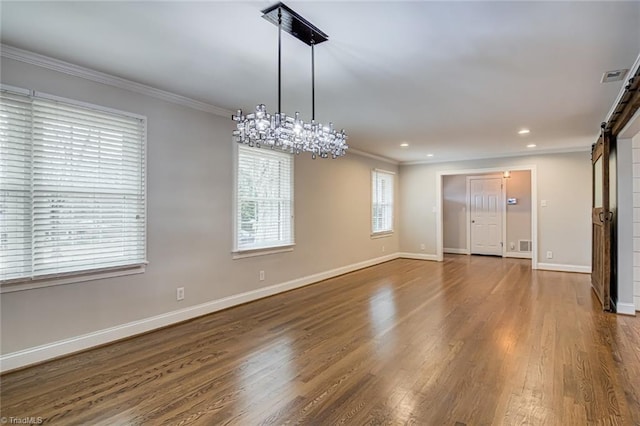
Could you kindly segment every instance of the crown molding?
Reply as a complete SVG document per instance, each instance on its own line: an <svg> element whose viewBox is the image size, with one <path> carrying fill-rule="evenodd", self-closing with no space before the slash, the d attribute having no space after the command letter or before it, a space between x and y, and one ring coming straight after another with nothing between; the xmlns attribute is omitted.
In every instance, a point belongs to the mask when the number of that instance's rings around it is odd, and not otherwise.
<svg viewBox="0 0 640 426"><path fill-rule="evenodd" d="M524 153L510 153L506 154L477 157L459 158L455 159L433 160L423 160L402 162L398 163L402 166L425 165L433 164L452 163L456 163L468 161L485 160L502 158L525 157L532 157L542 155L548 155L581 152L591 152L591 146L584 146L582 147L562 148L558 149L536 150Z"/></svg>
<svg viewBox="0 0 640 426"><path fill-rule="evenodd" d="M8 58L77 77L152 97L202 111L229 118L234 112L220 107L146 85L60 60L5 44L0 44L0 57ZM398 161L352 148L346 152L371 158L380 161L396 165L400 165Z"/></svg>
<svg viewBox="0 0 640 426"><path fill-rule="evenodd" d="M232 115L232 111L210 104L129 80L36 53L0 43L0 57L12 59L44 68L129 91L145 95L176 104L228 118ZM350 147L347 152L397 166L404 166L466 161L494 158L514 157L563 153L589 151L591 147L582 147L554 150L542 150L525 153L517 153L482 157L464 158L444 160L399 161ZM636 68L640 60L640 55L632 68Z"/></svg>
<svg viewBox="0 0 640 426"><path fill-rule="evenodd" d="M494 159L501 158L524 157L528 157L540 155L547 155L580 152L590 152L591 146L582 146L580 147L563 148L555 149L537 150L529 152L508 153L500 155L495 155L476 157L468 157L452 159L434 160L399 161L360 150L351 147L346 151L349 153L359 155L398 166L404 166L423 165L447 163L455 163L467 161Z"/></svg>
<svg viewBox="0 0 640 426"><path fill-rule="evenodd" d="M4 44L0 44L0 57L12 59L70 75L152 97L202 111L225 117L231 117L232 111L186 97L129 80L87 68L39 54Z"/></svg>
<svg viewBox="0 0 640 426"><path fill-rule="evenodd" d="M350 147L349 147L347 151L348 154L355 154L361 156L367 157L373 159L391 164L396 165L396 166L401 164L400 162L389 158L369 153L370 152L363 151Z"/></svg>

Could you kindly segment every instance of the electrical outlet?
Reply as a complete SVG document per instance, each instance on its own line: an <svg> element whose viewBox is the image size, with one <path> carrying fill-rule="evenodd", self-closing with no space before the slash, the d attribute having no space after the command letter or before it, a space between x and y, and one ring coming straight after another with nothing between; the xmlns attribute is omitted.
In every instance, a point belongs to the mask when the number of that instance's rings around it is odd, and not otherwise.
<svg viewBox="0 0 640 426"><path fill-rule="evenodd" d="M184 300L185 295L185 291L184 287L181 287L176 289L176 300L180 301L183 300Z"/></svg>
<svg viewBox="0 0 640 426"><path fill-rule="evenodd" d="M553 252L551 251L547 251L546 256L547 259L552 259L553 257Z"/></svg>
<svg viewBox="0 0 640 426"><path fill-rule="evenodd" d="M266 271L263 270L259 271L259 279L260 281L264 281L265 279L265 272Z"/></svg>
<svg viewBox="0 0 640 426"><path fill-rule="evenodd" d="M547 207L547 200L541 200L541 207Z"/></svg>
<svg viewBox="0 0 640 426"><path fill-rule="evenodd" d="M509 246L511 251L515 250L515 244L514 242L510 242L510 245Z"/></svg>
<svg viewBox="0 0 640 426"><path fill-rule="evenodd" d="M424 243L423 243L421 245L420 243L420 248L423 252L426 248Z"/></svg>

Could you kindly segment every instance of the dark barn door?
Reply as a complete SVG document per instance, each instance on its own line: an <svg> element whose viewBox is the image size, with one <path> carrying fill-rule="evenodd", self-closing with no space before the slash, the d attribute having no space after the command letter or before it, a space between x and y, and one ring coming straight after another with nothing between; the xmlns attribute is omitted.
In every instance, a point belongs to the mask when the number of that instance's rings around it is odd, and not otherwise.
<svg viewBox="0 0 640 426"><path fill-rule="evenodd" d="M591 280L594 291L602 304L603 310L610 310L611 247L611 214L609 207L609 135L603 131L592 151L592 194L592 269Z"/></svg>

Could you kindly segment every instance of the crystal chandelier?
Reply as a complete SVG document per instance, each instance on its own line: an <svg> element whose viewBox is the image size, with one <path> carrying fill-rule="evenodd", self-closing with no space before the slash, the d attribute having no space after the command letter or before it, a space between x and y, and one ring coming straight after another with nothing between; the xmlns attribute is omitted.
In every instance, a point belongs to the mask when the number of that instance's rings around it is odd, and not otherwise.
<svg viewBox="0 0 640 426"><path fill-rule="evenodd" d="M330 122L328 126L315 122L315 71L314 46L319 43L328 40L328 36L281 2L262 11L263 17L278 26L278 112L272 114L268 113L265 104L257 105L255 112L245 115L239 110L231 117L237 124L237 128L233 133L236 142L258 147L265 146L288 151L292 153L310 152L313 159L344 156L348 147L346 143L347 136L344 130L336 131ZM312 71L312 119L310 123L302 120L298 112L293 117L281 112L281 35L283 29L311 47Z"/></svg>

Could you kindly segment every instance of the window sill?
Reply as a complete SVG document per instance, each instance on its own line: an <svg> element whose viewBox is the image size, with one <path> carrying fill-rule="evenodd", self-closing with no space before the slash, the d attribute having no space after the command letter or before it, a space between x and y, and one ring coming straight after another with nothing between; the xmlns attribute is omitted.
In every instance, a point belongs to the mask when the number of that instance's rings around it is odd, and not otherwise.
<svg viewBox="0 0 640 426"><path fill-rule="evenodd" d="M48 277L17 281L10 281L0 284L0 294L36 289L82 282L144 273L146 270L146 264L136 266L126 267L110 270L105 270L98 272L75 273L56 277Z"/></svg>
<svg viewBox="0 0 640 426"><path fill-rule="evenodd" d="M232 260L240 259L274 254L288 252L292 252L295 244L283 246L265 248L261 248L246 250L240 250L232 252Z"/></svg>
<svg viewBox="0 0 640 426"><path fill-rule="evenodd" d="M393 236L394 231L383 231L385 232L381 232L373 233L371 235L371 239L373 239L384 238Z"/></svg>

